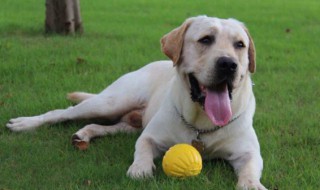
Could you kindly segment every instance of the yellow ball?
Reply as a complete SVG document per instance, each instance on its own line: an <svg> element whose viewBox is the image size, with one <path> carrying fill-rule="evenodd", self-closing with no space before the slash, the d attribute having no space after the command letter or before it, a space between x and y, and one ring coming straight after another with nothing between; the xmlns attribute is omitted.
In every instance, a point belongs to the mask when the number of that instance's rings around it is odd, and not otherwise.
<svg viewBox="0 0 320 190"><path fill-rule="evenodd" d="M202 167L202 159L200 153L192 146L188 144L178 144L173 146L165 153L165 154L163 158L162 165L164 171L168 176L181 177L185 177L194 176L198 175L201 171Z"/></svg>

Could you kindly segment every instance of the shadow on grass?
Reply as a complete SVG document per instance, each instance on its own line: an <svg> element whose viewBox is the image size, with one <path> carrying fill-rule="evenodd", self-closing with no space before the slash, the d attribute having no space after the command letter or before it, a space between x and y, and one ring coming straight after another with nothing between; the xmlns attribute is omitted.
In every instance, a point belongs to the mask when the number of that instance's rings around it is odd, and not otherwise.
<svg viewBox="0 0 320 190"><path fill-rule="evenodd" d="M104 32L91 31L89 27L88 31L84 30L83 34L80 34L76 33L73 35L69 35L53 33L46 33L44 27L44 25L39 24L31 26L21 25L14 23L6 23L1 25L0 26L0 36L1 38L12 37L53 37L57 36L62 37L78 37L85 36L85 37L90 39L91 38L97 40L97 39L110 40L115 40L119 42L125 41L129 39L135 39L139 37L141 35L137 34L121 34L108 31Z"/></svg>
<svg viewBox="0 0 320 190"><path fill-rule="evenodd" d="M7 23L0 27L0 36L3 37L10 37L19 36L26 37L43 36L45 35L44 31L44 27L41 28L39 25L34 27L19 25L15 23Z"/></svg>
<svg viewBox="0 0 320 190"><path fill-rule="evenodd" d="M21 25L14 23L6 23L5 25L4 23L2 27L0 24L0 36L3 37L37 37L41 36L45 37L56 36L70 36L68 35L52 33L46 33L44 27L44 25L39 24L31 26ZM76 34L74 35L69 35L72 36L81 36L81 34Z"/></svg>

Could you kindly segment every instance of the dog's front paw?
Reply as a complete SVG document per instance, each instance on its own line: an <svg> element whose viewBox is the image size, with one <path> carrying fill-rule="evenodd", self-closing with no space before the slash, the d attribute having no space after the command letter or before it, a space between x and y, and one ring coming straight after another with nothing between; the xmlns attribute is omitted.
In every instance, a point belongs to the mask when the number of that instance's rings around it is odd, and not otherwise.
<svg viewBox="0 0 320 190"><path fill-rule="evenodd" d="M255 181L251 180L247 179L249 180L239 180L237 186L237 190L266 190L268 189L264 187L260 182L261 181Z"/></svg>
<svg viewBox="0 0 320 190"><path fill-rule="evenodd" d="M149 178L153 177L153 171L156 168L153 162L149 163L143 162L134 162L129 168L127 172L127 176L128 176L134 179L138 179Z"/></svg>

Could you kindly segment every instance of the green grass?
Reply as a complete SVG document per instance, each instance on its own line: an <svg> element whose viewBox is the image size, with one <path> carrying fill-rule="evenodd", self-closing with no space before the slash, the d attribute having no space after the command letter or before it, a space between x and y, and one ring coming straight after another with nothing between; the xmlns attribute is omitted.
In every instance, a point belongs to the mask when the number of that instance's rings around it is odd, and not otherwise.
<svg viewBox="0 0 320 190"><path fill-rule="evenodd" d="M318 0L293 1L261 0L233 1L229 0L205 1L107 0L81 1L81 6L85 32L83 36L43 36L45 4L35 0L25 1L1 0L0 10L0 189L227 189L232 189L236 183L236 177L229 165L221 161L206 162L200 176L191 179L179 180L166 177L161 168L161 159L156 160L157 170L153 180L135 181L127 178L125 174L133 159L134 143L138 136L122 134L96 139L86 152L76 151L70 144L70 136L81 127L82 123L66 123L42 128L34 132L26 133L12 133L5 128L5 123L12 117L39 114L52 109L68 107L70 103L64 99L67 92L78 90L93 92L99 92L119 76L155 60L165 59L160 50L159 40L161 36L180 24L187 17L202 14L221 17L234 17L246 23L255 41L257 52L257 72L254 76L257 107L254 124L260 143L265 166L261 181L267 188L284 190L299 189L318 189L320 185L319 116L320 100L319 49L320 39L320 8ZM77 58L84 59L84 63L77 64Z"/></svg>

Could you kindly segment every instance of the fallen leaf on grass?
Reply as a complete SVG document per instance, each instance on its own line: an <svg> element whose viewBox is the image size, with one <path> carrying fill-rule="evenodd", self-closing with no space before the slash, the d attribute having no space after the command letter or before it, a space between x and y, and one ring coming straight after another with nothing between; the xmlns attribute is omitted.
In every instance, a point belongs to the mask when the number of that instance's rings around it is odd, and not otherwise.
<svg viewBox="0 0 320 190"><path fill-rule="evenodd" d="M87 186L90 186L92 182L90 181L92 180L84 180L83 184Z"/></svg>
<svg viewBox="0 0 320 190"><path fill-rule="evenodd" d="M76 61L77 64L86 64L87 62L85 59L78 57Z"/></svg>
<svg viewBox="0 0 320 190"><path fill-rule="evenodd" d="M284 31L287 33L291 33L291 29L289 28L288 28Z"/></svg>

